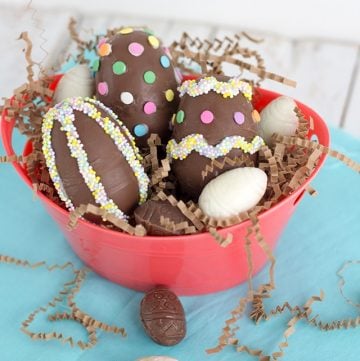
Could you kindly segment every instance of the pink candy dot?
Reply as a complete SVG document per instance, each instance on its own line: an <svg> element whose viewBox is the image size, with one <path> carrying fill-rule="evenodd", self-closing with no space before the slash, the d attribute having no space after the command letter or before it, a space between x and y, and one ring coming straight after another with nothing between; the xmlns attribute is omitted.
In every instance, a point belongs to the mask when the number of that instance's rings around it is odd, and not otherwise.
<svg viewBox="0 0 360 361"><path fill-rule="evenodd" d="M98 91L100 95L107 95L108 93L108 84L105 82L102 82L98 83Z"/></svg>
<svg viewBox="0 0 360 361"><path fill-rule="evenodd" d="M243 124L245 120L244 114L241 112L235 112L233 116L234 121L239 125Z"/></svg>
<svg viewBox="0 0 360 361"><path fill-rule="evenodd" d="M202 123L207 124L211 123L214 119L214 116L212 112L208 110L206 110L201 113L200 118Z"/></svg>
<svg viewBox="0 0 360 361"><path fill-rule="evenodd" d="M152 102L146 102L144 105L144 111L146 114L150 114L155 113L157 108L156 109L156 104Z"/></svg>
<svg viewBox="0 0 360 361"><path fill-rule="evenodd" d="M140 43L134 42L130 44L129 43L128 49L130 53L134 56L139 56L143 53L144 49L144 48Z"/></svg>
<svg viewBox="0 0 360 361"><path fill-rule="evenodd" d="M107 38L104 37L100 39L97 46L99 48L101 48L99 47L107 42Z"/></svg>

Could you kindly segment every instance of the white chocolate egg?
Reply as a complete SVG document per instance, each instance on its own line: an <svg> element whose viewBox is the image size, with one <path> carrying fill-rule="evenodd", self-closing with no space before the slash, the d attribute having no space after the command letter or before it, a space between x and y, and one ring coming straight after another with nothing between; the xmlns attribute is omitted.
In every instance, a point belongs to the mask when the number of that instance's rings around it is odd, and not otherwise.
<svg viewBox="0 0 360 361"><path fill-rule="evenodd" d="M58 84L54 94L54 100L56 104L67 98L74 97L92 97L95 93L95 83L94 79L91 75L90 71L87 65L81 64L74 67L67 72L61 79Z"/></svg>
<svg viewBox="0 0 360 361"><path fill-rule="evenodd" d="M260 134L267 144L271 144L271 137L274 132L280 135L289 136L294 135L298 126L298 118L294 110L297 106L295 102L292 98L286 96L282 96L277 98L271 102L261 111Z"/></svg>
<svg viewBox="0 0 360 361"><path fill-rule="evenodd" d="M203 190L199 198L199 205L202 211L208 216L216 218L225 218L233 216L246 211L257 205L265 193L267 184L267 176L265 172L258 168L252 167L244 167L231 170L224 173L215 178L208 183Z"/></svg>
<svg viewBox="0 0 360 361"><path fill-rule="evenodd" d="M136 361L177 361L176 359L166 356L151 356L149 357L141 358Z"/></svg>

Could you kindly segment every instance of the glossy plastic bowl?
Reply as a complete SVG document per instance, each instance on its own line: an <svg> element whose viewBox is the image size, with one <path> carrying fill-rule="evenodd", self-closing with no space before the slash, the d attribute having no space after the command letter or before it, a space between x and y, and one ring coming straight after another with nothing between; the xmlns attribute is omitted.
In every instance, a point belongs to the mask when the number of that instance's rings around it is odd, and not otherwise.
<svg viewBox="0 0 360 361"><path fill-rule="evenodd" d="M244 248L245 236L249 221L218 231L222 234L233 233L235 239L227 248L221 248L207 232L189 236L157 237L150 236L138 237L102 228L81 219L76 229L71 231L67 228L69 213L38 192L39 197L48 212L55 221L77 255L94 271L112 281L129 288L145 291L159 284L167 286L180 295L191 295L208 293L223 290L241 283L248 278L248 266ZM306 182L299 189L267 211L259 215L261 230L268 244L274 248L281 233L305 192L305 186L312 181L324 162L326 156L322 156L316 168ZM314 121L314 130L309 134L309 138L315 134L322 145L329 146L329 134L327 126L318 114L304 104L296 102L306 117L312 117ZM13 121L6 122L2 113L1 131L3 143L8 156L14 154L12 143ZM255 241L251 246L252 250L254 273L258 272L266 263L267 257ZM259 88L259 96L255 105L259 111L279 94ZM25 170L21 164L14 162L14 166L23 181L31 187L31 183ZM31 150L31 144L28 143L23 151L26 156Z"/></svg>

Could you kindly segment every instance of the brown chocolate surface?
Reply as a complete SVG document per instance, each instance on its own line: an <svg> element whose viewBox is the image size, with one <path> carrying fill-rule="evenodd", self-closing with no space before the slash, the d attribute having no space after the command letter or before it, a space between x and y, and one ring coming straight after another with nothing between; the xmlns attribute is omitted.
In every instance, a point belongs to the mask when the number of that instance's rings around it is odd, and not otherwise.
<svg viewBox="0 0 360 361"><path fill-rule="evenodd" d="M141 301L140 312L141 321L147 334L156 342L162 345L171 346L180 342L186 336L186 321L183 307L178 297L171 290L161 287L157 287L148 292Z"/></svg>
<svg viewBox="0 0 360 361"><path fill-rule="evenodd" d="M83 113L74 110L75 119L74 123L82 143L87 154L89 163L93 168L101 181L109 198L113 200L124 213L128 213L132 211L138 203L139 197L139 191L138 182L132 170L127 161L119 151L113 141L95 121ZM65 133L60 128L60 123L56 120L52 133L52 146L55 152L55 159L57 168L67 194L75 206L82 204L96 204L94 198L80 173L76 159L71 157Z"/></svg>
<svg viewBox="0 0 360 361"><path fill-rule="evenodd" d="M161 216L168 218L176 224L184 221L188 222L188 220L177 207L172 206L169 202L165 201L160 201L150 200L135 209L134 214L135 220L137 224L142 224L147 231L147 235L160 236L167 236L184 234L184 230L176 231L171 231L166 228L161 224L160 220Z"/></svg>
<svg viewBox="0 0 360 361"><path fill-rule="evenodd" d="M147 140L151 133L157 133L165 144L170 136L169 125L172 115L176 110L178 105L177 84L174 73L174 69L167 54L163 50L161 45L155 49L149 42L149 34L143 31L135 31L129 34L117 34L107 42L111 45L111 53L100 58L100 66L96 76L97 98L114 111L129 129L135 137L137 145L141 147L147 147ZM131 44L140 44L143 48L143 52L137 56L130 54ZM143 124L148 127L148 132L142 136L136 136L135 126ZM156 77L155 81L149 85L144 79L144 74L148 71L154 72ZM123 92L130 92L134 100L129 104L125 104L120 98ZM156 104L156 111L150 114L145 113L144 106L148 101ZM173 90L175 97L171 102L167 100L165 94L168 89ZM107 94L102 94L101 87L105 82L108 89ZM127 69L119 68L119 61L124 63ZM165 67L161 61L162 57L165 61ZM118 67L113 70L116 62Z"/></svg>
<svg viewBox="0 0 360 361"><path fill-rule="evenodd" d="M180 124L175 121L172 137L179 143L185 136L192 134L203 134L209 144L216 145L227 136L238 135L243 136L247 141L251 141L258 133L258 123L254 122L252 116L253 106L241 93L232 98L224 98L221 94L211 91L208 94L192 97L186 94L181 98L179 109L184 111L184 120ZM193 151L185 160L173 160L172 168L177 178L182 191L196 201L205 185L214 177L228 170L234 168L229 165L203 180L201 174L207 164L211 165L211 160ZM206 110L212 111L215 120L208 124L204 124L201 120L201 113ZM228 153L228 157L251 157L254 161L257 155L253 156L245 154L240 150L234 149ZM239 125L234 120L234 112L241 112L244 116L244 122ZM223 77L217 77L223 81L229 78ZM222 161L223 157L216 159Z"/></svg>

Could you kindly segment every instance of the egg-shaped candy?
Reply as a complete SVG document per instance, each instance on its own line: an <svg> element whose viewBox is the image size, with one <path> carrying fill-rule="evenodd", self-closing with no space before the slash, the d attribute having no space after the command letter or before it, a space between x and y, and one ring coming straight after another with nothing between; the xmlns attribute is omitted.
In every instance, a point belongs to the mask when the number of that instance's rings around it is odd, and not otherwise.
<svg viewBox="0 0 360 361"><path fill-rule="evenodd" d="M258 135L258 124L260 120L259 114L253 107L251 102L252 88L250 84L237 78L229 78L222 76L211 76L184 82L179 88L181 98L178 112L173 119L173 132L172 137L167 146L167 156L172 162L172 167L182 191L196 201L203 188L210 180L223 172L246 163L247 158L256 159L256 153L263 144L263 140ZM233 166L227 164L221 169L217 169L204 179L202 173L211 162L215 159L221 162L225 157L238 158L239 162Z"/></svg>
<svg viewBox="0 0 360 361"><path fill-rule="evenodd" d="M267 144L271 144L271 136L275 133L285 136L289 136L294 135L298 127L299 120L295 110L297 106L295 102L292 98L285 96L280 96L268 104L261 112L260 134L263 137Z"/></svg>
<svg viewBox="0 0 360 361"><path fill-rule="evenodd" d="M252 167L244 167L230 170L220 175L209 182L203 190L199 198L199 208L208 216L216 218L226 218L237 215L248 210L257 205L265 193L267 184L267 176L265 172L258 168Z"/></svg>
<svg viewBox="0 0 360 361"><path fill-rule="evenodd" d="M151 133L155 133L159 135L163 142L167 141L170 135L169 126L172 114L176 111L178 104L177 83L173 66L171 62L170 55L162 46L160 40L149 31L137 30L130 28L125 28L109 39L102 39L98 45L98 53L100 57L98 69L96 73L96 97L114 111L129 129L135 138L137 145L142 148L147 147L147 140Z"/></svg>
<svg viewBox="0 0 360 361"><path fill-rule="evenodd" d="M72 97L92 97L95 93L95 81L89 70L88 66L84 64L80 64L75 66L63 75L56 88L54 95L54 102L58 103L67 98Z"/></svg>
<svg viewBox="0 0 360 361"><path fill-rule="evenodd" d="M42 128L42 148L49 174L60 197L70 211L82 204L94 204L121 219L126 219L126 215L134 209L136 205L145 202L147 195L149 180L141 163L142 160L133 138L128 130L111 110L98 101L88 98L68 98L49 110L43 119Z"/></svg>

